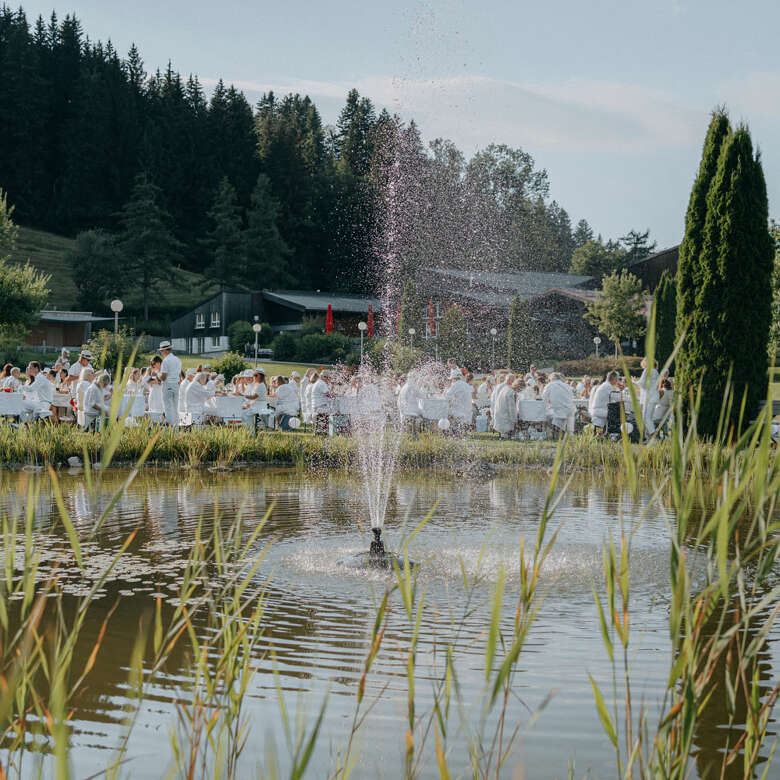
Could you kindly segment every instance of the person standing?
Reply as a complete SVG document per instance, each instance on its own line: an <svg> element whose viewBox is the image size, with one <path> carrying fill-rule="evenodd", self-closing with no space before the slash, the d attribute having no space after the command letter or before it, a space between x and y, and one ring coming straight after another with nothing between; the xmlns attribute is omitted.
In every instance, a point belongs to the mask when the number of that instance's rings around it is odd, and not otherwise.
<svg viewBox="0 0 780 780"><path fill-rule="evenodd" d="M163 358L162 360L160 377L163 391L163 405L166 424L177 427L179 422L178 410L179 381L181 370L181 360L173 354L170 341L160 342L160 351Z"/></svg>
<svg viewBox="0 0 780 780"><path fill-rule="evenodd" d="M450 373L451 385L444 394L449 406L449 416L454 432L461 435L471 424L473 417L473 388L465 381L460 371L453 368Z"/></svg>
<svg viewBox="0 0 780 780"><path fill-rule="evenodd" d="M69 367L68 374L68 381L70 385L77 384L80 380L81 373L84 368L92 368L91 362L92 356L91 352L85 349L80 352L79 359Z"/></svg>
<svg viewBox="0 0 780 780"><path fill-rule="evenodd" d="M635 383L640 388L640 405L645 431L645 435L648 439L654 434L656 427L654 420L654 410L660 399L659 392L660 380L656 361L649 367L647 358L643 358L641 365L643 372L640 377Z"/></svg>
<svg viewBox="0 0 780 780"><path fill-rule="evenodd" d="M28 366L26 372L28 383L26 387L26 393L28 397L23 400L23 406L28 416L37 419L43 419L51 417L53 413L52 409L54 386L52 382L44 376L39 361L31 361Z"/></svg>
<svg viewBox="0 0 780 780"><path fill-rule="evenodd" d="M492 417L492 425L502 438L509 437L515 429L517 422L516 394L513 388L515 376L511 373L507 373L503 383L497 386Z"/></svg>
<svg viewBox="0 0 780 780"><path fill-rule="evenodd" d="M549 413L553 427L561 431L573 430L575 408L573 390L563 379L562 375L556 372L551 374L551 381L545 386L542 397L549 407Z"/></svg>

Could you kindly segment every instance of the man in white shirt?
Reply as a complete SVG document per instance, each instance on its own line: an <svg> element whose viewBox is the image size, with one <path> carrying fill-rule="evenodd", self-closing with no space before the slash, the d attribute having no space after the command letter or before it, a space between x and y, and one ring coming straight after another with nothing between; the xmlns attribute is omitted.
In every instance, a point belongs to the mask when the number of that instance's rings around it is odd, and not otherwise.
<svg viewBox="0 0 780 780"><path fill-rule="evenodd" d="M85 428L92 429L96 426L97 420L102 416L108 416L110 412L110 406L107 402L105 397L109 382L108 374L101 373L96 376L94 381L88 385L84 394L83 413L82 421Z"/></svg>
<svg viewBox="0 0 780 780"><path fill-rule="evenodd" d="M510 436L516 427L517 421L516 394L513 388L514 374L507 373L502 384L497 385L494 397L492 419L493 428L500 434L502 438Z"/></svg>
<svg viewBox="0 0 780 780"><path fill-rule="evenodd" d="M589 412L592 423L596 428L605 429L607 424L608 406L611 394L615 392L619 393L618 382L618 373L612 370L607 376L607 381L600 383L591 393L589 399Z"/></svg>
<svg viewBox="0 0 780 780"><path fill-rule="evenodd" d="M187 389L195 379L197 371L193 368L188 368L185 373L185 377L179 385L179 392L177 409L178 409L179 416L189 411L187 404Z"/></svg>
<svg viewBox="0 0 780 780"><path fill-rule="evenodd" d="M92 356L90 350L82 350L77 361L70 366L68 370L68 382L69 386L78 382L82 371L85 368L92 368L91 363Z"/></svg>
<svg viewBox="0 0 780 780"><path fill-rule="evenodd" d="M299 403L298 390L294 381L286 382L283 377L278 377L275 391L276 397L276 410L277 420L282 430L290 430L289 421L291 417L295 417L299 411Z"/></svg>
<svg viewBox="0 0 780 780"><path fill-rule="evenodd" d="M52 408L54 389L53 383L44 376L39 361L32 361L28 366L26 372L29 383L25 389L26 398L22 402L26 415L30 419L45 419L52 416L53 412Z"/></svg>
<svg viewBox="0 0 780 780"><path fill-rule="evenodd" d="M163 357L160 375L163 391L163 405L166 424L176 427L179 423L178 410L179 381L181 370L181 360L174 355L169 341L162 341L160 345L160 351Z"/></svg>
<svg viewBox="0 0 780 780"><path fill-rule="evenodd" d="M570 427L569 421L573 422L575 407L572 387L566 383L560 373L554 372L551 376L551 381L545 386L542 397L547 403L553 426L562 431L567 431Z"/></svg>
<svg viewBox="0 0 780 780"><path fill-rule="evenodd" d="M449 405L449 415L454 433L463 433L471 423L473 418L473 388L464 380L461 372L456 369L452 369L449 376L451 381L450 387L446 390L445 395Z"/></svg>

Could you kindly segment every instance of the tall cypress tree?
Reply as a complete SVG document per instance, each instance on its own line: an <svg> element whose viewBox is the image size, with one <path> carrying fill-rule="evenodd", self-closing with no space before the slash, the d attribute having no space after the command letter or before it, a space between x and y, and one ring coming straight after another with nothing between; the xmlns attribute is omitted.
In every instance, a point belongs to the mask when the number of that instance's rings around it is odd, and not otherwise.
<svg viewBox="0 0 780 780"><path fill-rule="evenodd" d="M656 312L656 341L655 352L659 365L663 366L674 351L677 313L677 287L675 279L666 269L662 274L655 292Z"/></svg>
<svg viewBox="0 0 780 780"><path fill-rule="evenodd" d="M415 286L413 280L409 279L404 286L400 304L399 333L398 332L399 343L404 344L410 337L407 330L414 327L418 335L418 344L422 343L419 339L420 331L421 309Z"/></svg>
<svg viewBox="0 0 780 780"><path fill-rule="evenodd" d="M773 242L769 231L766 187L759 155L754 155L750 134L746 127L742 126L727 138L718 161L718 167L707 197L707 212L700 263L701 283L697 298L697 308L701 321L708 324L707 338L698 354L701 363L692 367L702 372L702 394L698 426L703 435L712 435L716 433L723 398L731 371L734 391L731 423L738 420L743 393L746 399L746 420L752 419L767 389L767 350L771 320L773 256Z"/></svg>
<svg viewBox="0 0 780 780"><path fill-rule="evenodd" d="M676 361L676 372L677 386L682 395L682 401L686 410L689 390L695 390L702 378L703 364L701 354L707 341L710 324L697 305L697 293L702 282L702 272L700 262L707 211L707 195L716 172L721 149L731 130L728 117L724 110L719 109L714 112L706 135L698 174L693 186L686 216L685 234L679 249L677 280L677 314L676 339L679 340L685 331L686 335Z"/></svg>

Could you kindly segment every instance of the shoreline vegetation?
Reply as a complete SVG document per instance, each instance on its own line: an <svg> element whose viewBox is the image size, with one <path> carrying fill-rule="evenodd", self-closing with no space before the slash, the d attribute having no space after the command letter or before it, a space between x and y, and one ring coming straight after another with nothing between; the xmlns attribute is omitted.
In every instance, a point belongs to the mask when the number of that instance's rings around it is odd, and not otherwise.
<svg viewBox="0 0 780 780"><path fill-rule="evenodd" d="M262 432L258 435L244 428L207 427L186 431L149 426L121 429L113 428L101 433L83 431L69 427L35 426L16 428L0 423L0 468L16 469L33 466L69 467L68 459L74 457L94 465L105 460L108 452L112 466L135 466L140 460L151 466L236 468L241 467L280 466L350 470L357 462L357 442L351 437L318 437L309 432ZM400 470L447 469L482 477L507 468L542 470L554 467L559 442L501 440L488 433L457 438L434 434L423 434L417 437L402 436L398 462ZM630 447L640 473L665 477L674 466L672 441L668 439L646 446L581 435L568 437L562 442L560 469L565 472L621 470L625 458L624 447ZM697 457L691 460L690 468L710 470L725 458L739 457L739 451L696 441Z"/></svg>

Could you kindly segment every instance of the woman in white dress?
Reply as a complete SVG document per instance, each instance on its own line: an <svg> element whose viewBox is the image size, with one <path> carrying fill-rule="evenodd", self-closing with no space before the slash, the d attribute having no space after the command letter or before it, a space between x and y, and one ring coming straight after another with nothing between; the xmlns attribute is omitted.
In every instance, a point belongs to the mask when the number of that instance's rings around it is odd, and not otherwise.
<svg viewBox="0 0 780 780"><path fill-rule="evenodd" d="M659 400L659 374L657 370L657 361L654 361L654 366L648 368L647 358L644 358L641 363L643 372L639 378L635 383L639 389L640 393L639 401L644 424L646 437L650 438L655 431L654 412Z"/></svg>

